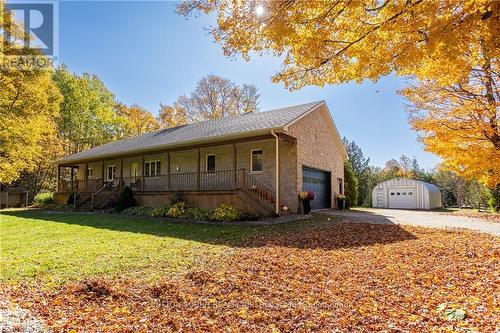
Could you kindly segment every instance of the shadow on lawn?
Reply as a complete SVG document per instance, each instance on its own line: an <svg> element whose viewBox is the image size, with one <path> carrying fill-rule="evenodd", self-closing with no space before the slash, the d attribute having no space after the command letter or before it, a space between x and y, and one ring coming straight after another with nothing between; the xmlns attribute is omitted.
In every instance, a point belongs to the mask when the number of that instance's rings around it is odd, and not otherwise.
<svg viewBox="0 0 500 333"><path fill-rule="evenodd" d="M169 237L207 243L226 245L234 247L249 247L279 246L295 248L327 249L347 248L379 244L386 244L416 239L414 235L387 219L388 222L382 225L378 224L356 223L339 223L339 219L335 218L330 222L326 215L316 214L313 219L273 225L227 225L200 224L187 222L139 217L132 217L108 214L71 213L47 212L39 210L13 210L0 212L0 215L68 224L115 231L137 233L165 237ZM27 219L26 223L30 223Z"/></svg>

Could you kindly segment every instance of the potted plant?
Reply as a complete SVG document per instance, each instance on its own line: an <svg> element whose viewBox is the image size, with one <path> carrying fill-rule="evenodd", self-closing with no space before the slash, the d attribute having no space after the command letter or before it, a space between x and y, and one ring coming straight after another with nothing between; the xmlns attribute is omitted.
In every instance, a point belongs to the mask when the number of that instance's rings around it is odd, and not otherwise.
<svg viewBox="0 0 500 333"><path fill-rule="evenodd" d="M339 209L343 210L345 206L345 202L346 196L340 193L336 195L337 202L338 208Z"/></svg>
<svg viewBox="0 0 500 333"><path fill-rule="evenodd" d="M301 191L303 192L299 192L299 198L302 202L303 208L303 212L304 214L308 214L311 212L311 208L310 201L315 199L315 193L310 191Z"/></svg>

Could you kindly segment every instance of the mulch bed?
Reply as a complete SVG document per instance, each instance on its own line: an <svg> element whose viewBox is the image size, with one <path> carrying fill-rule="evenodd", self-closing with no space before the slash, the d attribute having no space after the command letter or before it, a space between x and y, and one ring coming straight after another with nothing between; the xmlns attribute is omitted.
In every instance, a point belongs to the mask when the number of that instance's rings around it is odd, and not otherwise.
<svg viewBox="0 0 500 333"><path fill-rule="evenodd" d="M494 332L500 324L497 311L499 306L498 291L498 237L466 231L454 231L402 226L337 223L326 223L305 231L254 238L235 248L226 256L189 272L180 277L166 277L153 285L127 279L111 280L102 278L77 282L53 288L31 284L11 286L6 291L12 300L42 319L56 331L117 332L166 332L170 331L247 332L362 332L385 331L389 332L460 331ZM461 320L451 320L445 316L444 309L462 308L467 315Z"/></svg>

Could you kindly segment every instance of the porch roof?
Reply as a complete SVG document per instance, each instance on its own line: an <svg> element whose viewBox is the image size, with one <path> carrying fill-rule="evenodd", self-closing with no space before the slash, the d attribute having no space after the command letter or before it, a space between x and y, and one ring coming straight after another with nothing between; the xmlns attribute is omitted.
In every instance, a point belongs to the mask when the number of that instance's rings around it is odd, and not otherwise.
<svg viewBox="0 0 500 333"><path fill-rule="evenodd" d="M226 139L249 137L267 133L271 130L282 130L288 125L315 108L324 103L324 100L315 102L260 112L251 113L214 120L206 121L150 132L139 136L112 142L65 157L57 161L58 164L78 163L103 158L119 157L124 154L139 153L158 150L163 148L167 149L173 147L194 145L209 142L222 141Z"/></svg>

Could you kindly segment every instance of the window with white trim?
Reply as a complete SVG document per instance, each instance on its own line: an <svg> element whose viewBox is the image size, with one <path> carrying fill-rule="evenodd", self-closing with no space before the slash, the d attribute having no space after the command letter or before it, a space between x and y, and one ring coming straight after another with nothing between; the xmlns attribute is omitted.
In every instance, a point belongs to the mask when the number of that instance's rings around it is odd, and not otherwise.
<svg viewBox="0 0 500 333"><path fill-rule="evenodd" d="M115 179L116 175L116 166L114 165L108 165L107 168L107 181L113 181Z"/></svg>
<svg viewBox="0 0 500 333"><path fill-rule="evenodd" d="M263 150L251 150L251 172L262 172L263 170Z"/></svg>
<svg viewBox="0 0 500 333"><path fill-rule="evenodd" d="M149 162L145 162L144 166L145 170L145 177L151 177L160 176L161 174L161 161L147 161Z"/></svg>
<svg viewBox="0 0 500 333"><path fill-rule="evenodd" d="M87 178L90 179L93 177L93 168L90 168L90 166L87 170Z"/></svg>

